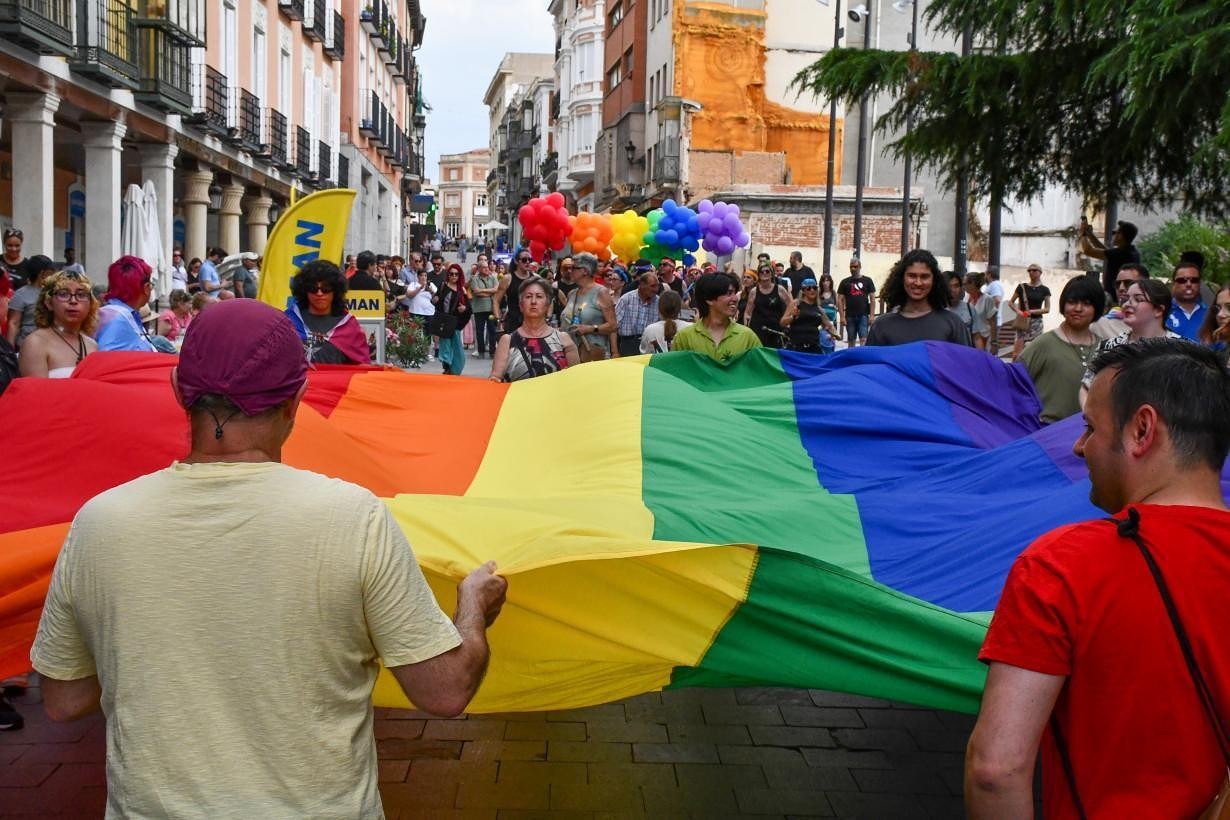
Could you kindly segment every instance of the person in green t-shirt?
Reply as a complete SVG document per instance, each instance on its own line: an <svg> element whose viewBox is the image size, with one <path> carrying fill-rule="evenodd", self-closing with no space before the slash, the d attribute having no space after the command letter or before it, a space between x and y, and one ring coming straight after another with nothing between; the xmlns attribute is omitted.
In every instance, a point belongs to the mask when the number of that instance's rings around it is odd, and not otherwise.
<svg viewBox="0 0 1230 820"><path fill-rule="evenodd" d="M699 277L694 287L694 298L701 320L677 333L672 346L674 351L689 350L707 355L720 363L724 364L750 349L763 346L761 341L752 330L733 321L738 309L739 283L734 276L723 273L714 273Z"/></svg>

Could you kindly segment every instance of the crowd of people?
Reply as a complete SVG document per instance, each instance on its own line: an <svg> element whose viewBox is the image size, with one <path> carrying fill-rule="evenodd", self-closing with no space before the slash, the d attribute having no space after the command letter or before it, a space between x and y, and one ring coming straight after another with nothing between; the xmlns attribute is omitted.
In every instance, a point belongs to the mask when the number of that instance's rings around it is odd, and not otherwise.
<svg viewBox="0 0 1230 820"><path fill-rule="evenodd" d="M488 657L486 630L500 614L508 585L489 561L460 581L453 618L439 610L397 522L369 491L278 463L307 385L308 363L367 363L369 340L345 304L348 291L383 290L389 309L408 313L430 337L446 374L461 374L469 359L490 359L493 382L538 378L584 362L653 352L693 351L723 363L760 346L823 354L838 345L891 345L930 340L973 346L1019 359L1036 385L1046 423L1084 411L1085 427L1072 450L1088 464L1092 502L1116 518L1079 524L1041 536L1013 565L981 651L990 673L967 755L964 786L970 817L1030 816L1034 761L1042 749L1044 805L1056 816L1196 816L1223 782L1230 739L1220 714L1230 697L1220 626L1230 614L1221 594L1230 578L1221 474L1230 448L1230 284L1206 295L1200 254L1186 253L1165 283L1121 250L1135 230L1122 225L1105 257L1114 277L1074 276L1056 299L1059 325L1043 331L1053 301L1038 265L1008 293L995 275L946 273L925 249L904 254L878 289L856 257L841 282L814 274L795 253L785 265L763 256L745 272L640 259L626 265L582 253L547 267L519 249L506 265L480 253L473 264L447 263L441 254L381 257L366 250L339 266L323 259L306 264L291 281L291 306L283 312L253 300L258 261L221 281L221 250L187 266L164 311L147 318L153 274L146 262L126 255L111 264L101 298L81 268L20 255L20 232L6 234L0 281L4 344L16 345L22 375L65 377L96 350L181 350L171 385L191 424L191 453L183 461L91 500L79 512L56 566L31 657L49 715L67 721L101 708L126 737L108 748L109 799L115 812L239 814L257 805L278 805L290 814L380 814L370 703L378 656L418 707L444 716L462 713L483 679ZM238 705L223 686L200 686L223 670L255 684L255 697ZM21 715L0 698L0 729L21 728ZM138 657L152 657L181 675L150 675ZM263 584L233 584L237 560ZM269 647L293 647L297 664L285 664ZM188 727L182 714L209 715ZM149 540L155 529L181 537Z"/></svg>

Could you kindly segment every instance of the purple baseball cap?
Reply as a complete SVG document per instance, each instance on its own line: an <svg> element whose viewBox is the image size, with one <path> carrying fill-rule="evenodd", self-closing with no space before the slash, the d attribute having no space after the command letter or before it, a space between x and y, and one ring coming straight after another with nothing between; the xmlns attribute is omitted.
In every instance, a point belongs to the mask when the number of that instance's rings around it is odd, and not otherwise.
<svg viewBox="0 0 1230 820"><path fill-rule="evenodd" d="M178 382L185 405L189 406L205 393L225 396L247 416L257 415L293 397L306 380L308 367L303 344L293 324L285 314L262 302L251 299L234 299L211 305L191 322L179 357Z"/></svg>

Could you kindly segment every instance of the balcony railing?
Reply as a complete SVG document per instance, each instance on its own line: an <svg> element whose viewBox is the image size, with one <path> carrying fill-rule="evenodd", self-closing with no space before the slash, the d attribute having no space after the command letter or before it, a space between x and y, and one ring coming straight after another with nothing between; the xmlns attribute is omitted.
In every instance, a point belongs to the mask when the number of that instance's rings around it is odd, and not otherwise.
<svg viewBox="0 0 1230 820"><path fill-rule="evenodd" d="M87 75L111 87L135 90L139 87L138 42L133 9L123 0L86 0L79 9L77 54L70 61L70 67L76 72Z"/></svg>
<svg viewBox="0 0 1230 820"><path fill-rule="evenodd" d="M250 149L257 150L265 143L262 133L261 103L259 98L245 89L240 91L238 126L241 143Z"/></svg>
<svg viewBox="0 0 1230 820"><path fill-rule="evenodd" d="M308 38L318 42L324 42L326 38L327 28L329 22L325 0L308 0L304 12L311 12L305 16L303 32Z"/></svg>
<svg viewBox="0 0 1230 820"><path fill-rule="evenodd" d="M498 174L497 170L493 168L489 172L486 178L486 183L489 188L492 184L492 183L496 181Z"/></svg>
<svg viewBox="0 0 1230 820"><path fill-rule="evenodd" d="M292 167L288 155L288 126L286 117L276 110L270 108L268 125L269 143L269 153L273 162L279 166L288 170Z"/></svg>
<svg viewBox="0 0 1230 820"><path fill-rule="evenodd" d="M281 12L287 17L292 20L303 20L305 11L304 0L279 0L278 5Z"/></svg>
<svg viewBox="0 0 1230 820"><path fill-rule="evenodd" d="M332 153L330 145L325 142L321 141L318 144L318 178L322 182L333 179L332 168Z"/></svg>
<svg viewBox="0 0 1230 820"><path fill-rule="evenodd" d="M301 126L296 126L296 139L295 166L296 172L300 178L310 181L315 179L311 169L312 163L312 144L310 133Z"/></svg>
<svg viewBox="0 0 1230 820"><path fill-rule="evenodd" d="M543 161L540 165L540 173L544 179L549 179L558 172L558 152L551 152Z"/></svg>
<svg viewBox="0 0 1230 820"><path fill-rule="evenodd" d="M156 28L138 28L138 43L140 79L138 88L134 93L135 99L163 111L187 115L192 112L192 75L189 46L177 42L164 31Z"/></svg>
<svg viewBox="0 0 1230 820"><path fill-rule="evenodd" d="M393 42L395 43L391 49L392 58L386 61L389 65L389 69L394 79L401 84L405 83L407 75L406 57L407 53L404 41L399 38Z"/></svg>
<svg viewBox="0 0 1230 820"><path fill-rule="evenodd" d="M680 159L679 155L661 154L655 154L653 169L653 182L666 184L679 183L681 170Z"/></svg>
<svg viewBox="0 0 1230 820"><path fill-rule="evenodd" d="M74 0L0 0L0 39L19 44L39 53L72 56L76 50L73 37Z"/></svg>
<svg viewBox="0 0 1230 820"><path fill-rule="evenodd" d="M384 0L370 0L360 12L360 25L369 35L375 45L379 48L385 47L384 39L388 34L391 21L388 7Z"/></svg>
<svg viewBox="0 0 1230 820"><path fill-rule="evenodd" d="M336 181L338 186L342 188L349 188L349 159L339 152L337 159L337 176Z"/></svg>
<svg viewBox="0 0 1230 820"><path fill-rule="evenodd" d="M338 12L332 12L332 25L325 45L324 52L335 60L343 60L345 52L345 18Z"/></svg>
<svg viewBox="0 0 1230 820"><path fill-rule="evenodd" d="M189 121L219 135L226 136L229 129L229 90L226 77L211 66L203 65L193 65L193 114Z"/></svg>

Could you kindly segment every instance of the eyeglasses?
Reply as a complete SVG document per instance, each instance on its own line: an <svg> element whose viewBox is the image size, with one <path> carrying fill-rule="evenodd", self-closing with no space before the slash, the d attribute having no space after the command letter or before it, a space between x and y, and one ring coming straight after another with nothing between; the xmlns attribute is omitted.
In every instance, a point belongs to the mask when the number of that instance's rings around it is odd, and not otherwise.
<svg viewBox="0 0 1230 820"><path fill-rule="evenodd" d="M1177 284L1185 284L1200 283L1200 278L1198 277L1178 277L1173 280Z"/></svg>
<svg viewBox="0 0 1230 820"><path fill-rule="evenodd" d="M812 291L817 290L817 286L803 286L800 290L807 291Z"/></svg>
<svg viewBox="0 0 1230 820"><path fill-rule="evenodd" d="M522 264L531 262L533 258L526 256L522 257L518 257L517 262Z"/></svg>
<svg viewBox="0 0 1230 820"><path fill-rule="evenodd" d="M333 294L334 290L332 286L319 283L309 289L309 293Z"/></svg>
<svg viewBox="0 0 1230 820"><path fill-rule="evenodd" d="M14 228L10 228L4 230L3 237L6 240L13 237L24 239L24 235L21 229Z"/></svg>
<svg viewBox="0 0 1230 820"><path fill-rule="evenodd" d="M1118 279L1115 283L1117 287L1127 287L1135 283L1138 279Z"/></svg>
<svg viewBox="0 0 1230 820"><path fill-rule="evenodd" d="M62 289L54 291L52 295L57 301L64 302L77 302L75 301L88 302L91 298L91 294L88 290L74 291Z"/></svg>

